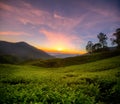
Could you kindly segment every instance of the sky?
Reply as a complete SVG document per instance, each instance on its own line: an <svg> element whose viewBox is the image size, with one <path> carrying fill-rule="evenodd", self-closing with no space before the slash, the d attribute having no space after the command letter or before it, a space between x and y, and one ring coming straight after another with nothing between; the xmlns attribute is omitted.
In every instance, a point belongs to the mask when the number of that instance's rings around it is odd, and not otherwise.
<svg viewBox="0 0 120 104"><path fill-rule="evenodd" d="M68 53L81 54L86 52L85 47L87 43L89 40L95 43L99 42L98 38L97 40L97 35L101 32L105 33L108 37L110 38L117 28L120 28L120 0L0 0L0 40L8 41L11 42L15 42L24 41L34 46L47 52ZM110 46L111 44L109 38L108 40L108 45Z"/></svg>

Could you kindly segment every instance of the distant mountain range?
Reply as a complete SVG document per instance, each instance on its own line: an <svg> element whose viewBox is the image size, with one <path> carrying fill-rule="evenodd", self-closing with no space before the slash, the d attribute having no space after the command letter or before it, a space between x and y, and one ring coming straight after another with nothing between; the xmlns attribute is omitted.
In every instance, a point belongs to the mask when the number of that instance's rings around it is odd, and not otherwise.
<svg viewBox="0 0 120 104"><path fill-rule="evenodd" d="M7 55L15 56L16 57L23 60L36 59L49 59L54 58L54 57L41 50L36 48L33 46L32 46L25 42L21 42L13 43L4 41L0 41L0 56Z"/></svg>

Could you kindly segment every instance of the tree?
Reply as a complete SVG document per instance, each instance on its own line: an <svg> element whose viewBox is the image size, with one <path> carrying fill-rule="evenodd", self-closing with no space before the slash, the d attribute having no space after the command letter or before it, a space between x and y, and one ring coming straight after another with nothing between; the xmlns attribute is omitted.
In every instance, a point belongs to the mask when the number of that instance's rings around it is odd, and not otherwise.
<svg viewBox="0 0 120 104"><path fill-rule="evenodd" d="M92 41L88 41L87 46L86 44L86 49L90 54L92 52L92 48L93 44Z"/></svg>
<svg viewBox="0 0 120 104"><path fill-rule="evenodd" d="M102 48L107 47L107 41L106 40L108 39L106 35L107 34L105 34L101 32L101 34L100 32L97 36L99 40L99 42L102 46Z"/></svg>
<svg viewBox="0 0 120 104"><path fill-rule="evenodd" d="M120 28L116 29L116 31L117 32L113 33L113 36L117 37L114 39L113 38L111 39L113 44L117 44L118 48L120 48Z"/></svg>
<svg viewBox="0 0 120 104"><path fill-rule="evenodd" d="M99 43L97 43L93 45L92 48L93 52L98 51L102 48L102 45Z"/></svg>

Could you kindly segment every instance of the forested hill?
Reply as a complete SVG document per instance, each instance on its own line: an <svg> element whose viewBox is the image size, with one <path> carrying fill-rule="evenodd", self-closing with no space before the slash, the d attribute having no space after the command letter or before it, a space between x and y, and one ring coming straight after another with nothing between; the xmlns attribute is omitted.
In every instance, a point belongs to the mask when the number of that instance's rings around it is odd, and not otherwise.
<svg viewBox="0 0 120 104"><path fill-rule="evenodd" d="M50 55L43 51L32 46L25 42L21 42L13 43L4 41L0 41L0 56L7 55L15 57L23 60L34 59L49 59L54 57Z"/></svg>

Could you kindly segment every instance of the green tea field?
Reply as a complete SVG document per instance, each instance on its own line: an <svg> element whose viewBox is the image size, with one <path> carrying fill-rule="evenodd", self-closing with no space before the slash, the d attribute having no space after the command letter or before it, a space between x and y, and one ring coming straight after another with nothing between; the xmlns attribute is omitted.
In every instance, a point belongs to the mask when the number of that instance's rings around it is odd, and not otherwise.
<svg viewBox="0 0 120 104"><path fill-rule="evenodd" d="M56 68L45 68L36 66L28 65L16 65L4 64L0 64L0 104L120 104L120 56L116 56L116 57L109 58L83 64L79 65L75 65Z"/></svg>

